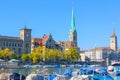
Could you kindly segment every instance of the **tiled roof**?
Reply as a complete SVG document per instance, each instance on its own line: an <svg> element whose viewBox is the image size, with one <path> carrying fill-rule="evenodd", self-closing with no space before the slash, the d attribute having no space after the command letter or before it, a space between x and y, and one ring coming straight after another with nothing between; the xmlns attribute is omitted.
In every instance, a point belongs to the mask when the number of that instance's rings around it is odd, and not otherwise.
<svg viewBox="0 0 120 80"><path fill-rule="evenodd" d="M42 44L42 39L40 38L32 38L33 41L38 43L41 44Z"/></svg>
<svg viewBox="0 0 120 80"><path fill-rule="evenodd" d="M33 41L39 43L37 44L42 44L42 45L46 44L46 42L48 39L50 35L45 35L41 38L32 38Z"/></svg>
<svg viewBox="0 0 120 80"><path fill-rule="evenodd" d="M60 42L60 44L61 45L67 48L73 47L77 47L73 41L64 41Z"/></svg>
<svg viewBox="0 0 120 80"><path fill-rule="evenodd" d="M50 35L44 35L42 39L42 43L43 45L47 43L46 42L48 39Z"/></svg>
<svg viewBox="0 0 120 80"><path fill-rule="evenodd" d="M81 50L83 51L80 51L80 53L85 53L85 50Z"/></svg>

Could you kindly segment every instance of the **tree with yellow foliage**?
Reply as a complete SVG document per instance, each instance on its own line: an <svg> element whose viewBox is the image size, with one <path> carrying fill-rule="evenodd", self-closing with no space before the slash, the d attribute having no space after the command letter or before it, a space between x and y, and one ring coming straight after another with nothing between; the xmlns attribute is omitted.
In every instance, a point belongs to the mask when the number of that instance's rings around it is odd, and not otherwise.
<svg viewBox="0 0 120 80"><path fill-rule="evenodd" d="M43 51L44 53L43 49L44 51L44 47L42 46L43 47L40 46L36 48L31 52L33 53L29 54L29 56L33 63L38 63L39 60L43 61L44 55Z"/></svg>
<svg viewBox="0 0 120 80"><path fill-rule="evenodd" d="M11 56L15 53L8 48L3 49L5 50L0 49L0 57L6 59L11 57Z"/></svg>
<svg viewBox="0 0 120 80"><path fill-rule="evenodd" d="M66 61L70 61L74 62L79 61L77 60L81 57L80 56L77 50L78 49L73 48L70 48L64 51L64 58Z"/></svg>
<svg viewBox="0 0 120 80"><path fill-rule="evenodd" d="M22 54L21 59L26 62L29 61L29 54Z"/></svg>
<svg viewBox="0 0 120 80"><path fill-rule="evenodd" d="M56 61L56 59L60 59L62 55L62 52L58 50L53 49L49 49L44 46L40 46L36 48L31 52L33 53L29 54L29 58L31 59L33 63L38 63L40 61L48 62L51 61Z"/></svg>

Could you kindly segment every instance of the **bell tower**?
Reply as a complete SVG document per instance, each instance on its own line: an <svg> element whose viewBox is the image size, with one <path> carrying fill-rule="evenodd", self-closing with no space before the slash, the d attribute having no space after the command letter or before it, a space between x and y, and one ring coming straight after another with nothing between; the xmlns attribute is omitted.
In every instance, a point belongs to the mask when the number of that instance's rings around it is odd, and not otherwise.
<svg viewBox="0 0 120 80"><path fill-rule="evenodd" d="M110 48L116 51L117 49L117 35L116 37L115 33L113 28L112 34L110 38Z"/></svg>
<svg viewBox="0 0 120 80"><path fill-rule="evenodd" d="M23 46L22 44L23 48L23 53L30 53L31 51L31 31L33 30L26 28L26 25L25 28L21 29L20 30L20 37L23 41Z"/></svg>

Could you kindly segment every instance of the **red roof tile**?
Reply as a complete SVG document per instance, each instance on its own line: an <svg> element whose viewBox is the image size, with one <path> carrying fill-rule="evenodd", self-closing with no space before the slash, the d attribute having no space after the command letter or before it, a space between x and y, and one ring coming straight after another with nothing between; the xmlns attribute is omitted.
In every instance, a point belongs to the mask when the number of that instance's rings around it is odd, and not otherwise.
<svg viewBox="0 0 120 80"><path fill-rule="evenodd" d="M48 39L50 35L45 35L41 38L32 38L33 41L39 43L37 44L42 44L42 45L46 44L46 42Z"/></svg>
<svg viewBox="0 0 120 80"><path fill-rule="evenodd" d="M50 35L44 35L42 39L43 46L45 43L46 45L46 42L48 39Z"/></svg>
<svg viewBox="0 0 120 80"><path fill-rule="evenodd" d="M42 39L40 38L33 38L34 42L36 42L40 44L42 44Z"/></svg>

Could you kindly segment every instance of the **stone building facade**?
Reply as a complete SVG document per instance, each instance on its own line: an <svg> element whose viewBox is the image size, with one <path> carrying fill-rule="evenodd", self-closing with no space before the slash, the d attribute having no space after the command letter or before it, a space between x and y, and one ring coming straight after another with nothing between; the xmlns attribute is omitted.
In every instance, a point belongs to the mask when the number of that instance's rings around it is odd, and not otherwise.
<svg viewBox="0 0 120 80"><path fill-rule="evenodd" d="M55 42L55 39L54 41L51 34L48 35L44 34L42 38L32 38L31 42L32 40L31 45L32 43L31 47L31 51L35 48L39 46L44 46L49 49L55 49L62 50L62 47L58 44Z"/></svg>
<svg viewBox="0 0 120 80"><path fill-rule="evenodd" d="M108 56L109 52L110 54L111 52L113 50L108 47L100 47L86 51L85 52L86 59L89 59L91 61L96 61L100 62L105 61Z"/></svg>
<svg viewBox="0 0 120 80"><path fill-rule="evenodd" d="M114 50L115 51L117 51L117 37L113 29L112 35L110 37L110 48Z"/></svg>
<svg viewBox="0 0 120 80"><path fill-rule="evenodd" d="M24 29L20 29L20 37L5 36L0 35L0 48L3 49L8 48L12 50L13 52L19 54L17 55L21 55L23 53L30 53L31 51L31 29L23 28Z"/></svg>

